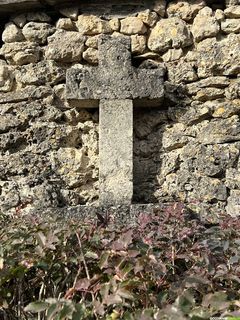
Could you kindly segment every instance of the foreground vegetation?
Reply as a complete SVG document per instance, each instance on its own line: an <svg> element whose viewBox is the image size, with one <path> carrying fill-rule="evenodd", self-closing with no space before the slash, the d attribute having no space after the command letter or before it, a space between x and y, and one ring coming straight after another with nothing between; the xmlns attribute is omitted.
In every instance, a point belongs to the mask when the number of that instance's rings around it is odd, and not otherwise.
<svg viewBox="0 0 240 320"><path fill-rule="evenodd" d="M0 319L6 320L19 319L59 319L127 319L131 320L166 319L192 319L197 320L223 316L227 319L240 319L240 222L238 218L222 217L219 224L206 223L187 211L178 203L161 211L150 215L142 213L135 227L130 227L113 224L104 217L90 221L66 220L59 218L28 216L8 217L0 214Z"/></svg>

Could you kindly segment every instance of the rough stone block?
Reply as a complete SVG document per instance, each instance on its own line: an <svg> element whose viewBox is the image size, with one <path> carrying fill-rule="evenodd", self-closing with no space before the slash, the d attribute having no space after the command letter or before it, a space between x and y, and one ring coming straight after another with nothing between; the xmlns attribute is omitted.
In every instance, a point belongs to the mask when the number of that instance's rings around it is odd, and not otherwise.
<svg viewBox="0 0 240 320"><path fill-rule="evenodd" d="M100 205L103 206L115 205L120 203L123 204L130 204L132 199L133 189L133 181L132 183L133 171L133 104L131 100L102 100L100 103L100 134L99 147L101 151L100 154L100 170L99 174L100 190Z"/></svg>

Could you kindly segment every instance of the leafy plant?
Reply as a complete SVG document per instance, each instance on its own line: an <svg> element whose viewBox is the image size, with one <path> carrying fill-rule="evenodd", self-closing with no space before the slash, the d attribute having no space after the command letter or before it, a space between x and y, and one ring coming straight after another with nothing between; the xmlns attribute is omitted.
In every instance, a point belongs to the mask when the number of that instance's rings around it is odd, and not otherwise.
<svg viewBox="0 0 240 320"><path fill-rule="evenodd" d="M240 268L239 264L240 254L240 220L222 215L219 225L207 223L184 208L182 204L177 203L162 210L157 210L152 214L141 213L136 226L126 227L120 223L117 225L106 219L99 212L100 219L80 221L73 218L68 220L58 217L48 217L26 216L8 217L2 214L0 220L0 319L45 319L49 320L72 319L124 319L128 320L169 319L206 319L219 316L240 317Z"/></svg>

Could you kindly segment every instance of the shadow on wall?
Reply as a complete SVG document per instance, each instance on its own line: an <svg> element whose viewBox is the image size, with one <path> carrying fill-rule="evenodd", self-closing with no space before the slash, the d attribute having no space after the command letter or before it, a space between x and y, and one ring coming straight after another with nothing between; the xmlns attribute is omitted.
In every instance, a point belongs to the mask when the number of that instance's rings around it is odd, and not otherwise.
<svg viewBox="0 0 240 320"><path fill-rule="evenodd" d="M171 201L175 199L166 197L162 194L161 186L164 180L164 177L161 178L164 168L162 171L162 163L164 155L168 157L167 152L164 148L162 139L167 127L171 126L175 122L171 116L171 110L174 110L175 114L185 107L183 102L185 95L181 86L175 86L165 81L165 99L160 107L148 108L134 108L134 142L133 151L134 155L133 162L133 183L134 187L133 202L136 203L155 203L160 201Z"/></svg>

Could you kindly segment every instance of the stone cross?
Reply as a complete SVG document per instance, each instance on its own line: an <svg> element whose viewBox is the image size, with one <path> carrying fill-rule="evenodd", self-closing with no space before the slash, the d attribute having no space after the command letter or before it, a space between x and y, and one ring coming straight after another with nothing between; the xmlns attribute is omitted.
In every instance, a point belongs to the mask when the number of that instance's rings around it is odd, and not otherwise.
<svg viewBox="0 0 240 320"><path fill-rule="evenodd" d="M83 107L99 104L100 110L99 149L99 156L100 160L99 171L100 206L123 205L127 205L131 204L133 192L133 105L150 106L159 105L162 99L164 94L162 69L139 69L132 67L131 61L130 40L128 37L120 37L102 36L99 41L99 67L93 67L82 66L69 69L67 73L67 99L78 100L84 100Z"/></svg>

